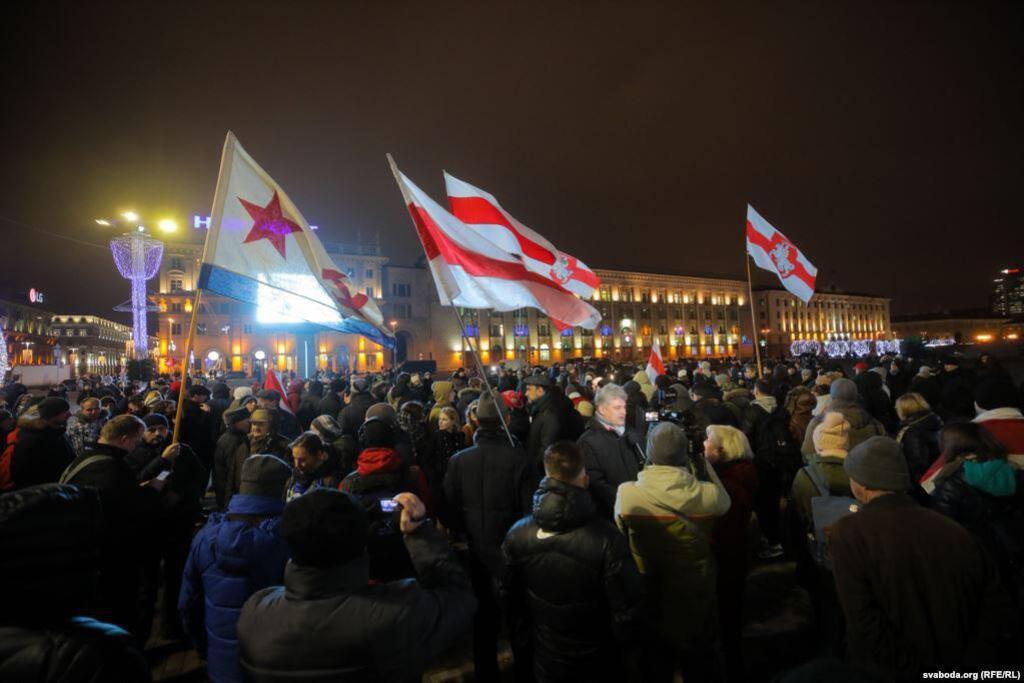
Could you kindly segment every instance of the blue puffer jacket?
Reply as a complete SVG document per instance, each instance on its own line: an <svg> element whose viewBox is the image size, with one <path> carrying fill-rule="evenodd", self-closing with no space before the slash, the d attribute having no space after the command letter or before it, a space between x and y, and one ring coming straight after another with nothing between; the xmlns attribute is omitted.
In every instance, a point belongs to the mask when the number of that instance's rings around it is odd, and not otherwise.
<svg viewBox="0 0 1024 683"><path fill-rule="evenodd" d="M285 505L283 501L268 497L238 494L231 498L226 513L214 513L194 538L185 568L179 602L179 610L185 630L195 643L197 650L207 658L209 679L216 683L242 681L238 665L238 645L236 626L243 605L250 595L263 588L283 583L283 570L291 554L280 534L281 514Z"/></svg>

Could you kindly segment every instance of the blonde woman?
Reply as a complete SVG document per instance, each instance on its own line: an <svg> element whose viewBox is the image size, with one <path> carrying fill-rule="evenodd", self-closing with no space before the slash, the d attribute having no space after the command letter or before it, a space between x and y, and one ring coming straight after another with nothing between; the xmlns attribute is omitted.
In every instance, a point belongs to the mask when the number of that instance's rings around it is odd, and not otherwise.
<svg viewBox="0 0 1024 683"><path fill-rule="evenodd" d="M896 414L900 421L900 427L896 439L900 444L904 456L907 461L912 481L918 482L940 453L940 432L944 425L942 419L932 411L929 404L922 394L915 392L909 392L900 396L895 403Z"/></svg>
<svg viewBox="0 0 1024 683"><path fill-rule="evenodd" d="M712 531L712 545L718 565L717 584L719 619L724 652L730 676L743 672L740 649L744 590L747 572L747 560L748 532L755 498L759 484L757 473L752 460L753 455L747 436L740 430L726 425L711 425L707 428L704 446L706 460L714 469L729 496L731 506L727 513L716 519Z"/></svg>

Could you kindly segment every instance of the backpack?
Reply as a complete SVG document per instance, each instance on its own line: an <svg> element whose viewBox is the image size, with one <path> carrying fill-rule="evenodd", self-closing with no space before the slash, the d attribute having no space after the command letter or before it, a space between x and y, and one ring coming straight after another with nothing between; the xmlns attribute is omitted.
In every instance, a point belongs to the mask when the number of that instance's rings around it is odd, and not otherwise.
<svg viewBox="0 0 1024 683"><path fill-rule="evenodd" d="M858 510L860 504L853 497L832 495L826 478L817 463L812 463L803 468L820 495L810 497L813 527L813 533L807 532L808 548L812 559L821 568L832 571L832 559L828 552L828 543L833 525L840 519Z"/></svg>
<svg viewBox="0 0 1024 683"><path fill-rule="evenodd" d="M77 464L69 465L67 469L62 473L58 483L63 484L68 484L73 483L73 479L83 470L90 465L97 463L104 460L113 460L113 456L101 454L95 454L87 457Z"/></svg>
<svg viewBox="0 0 1024 683"><path fill-rule="evenodd" d="M800 451L800 445L795 442L788 424L789 420L785 408L779 407L760 422L756 430L756 442L754 446L754 452L759 459L763 459L784 474L784 479L789 479L800 466L802 459Z"/></svg>
<svg viewBox="0 0 1024 683"><path fill-rule="evenodd" d="M16 484L13 480L11 471L13 455L17 442L19 430L17 427L7 436L7 442L0 456L0 492L6 492L14 489Z"/></svg>

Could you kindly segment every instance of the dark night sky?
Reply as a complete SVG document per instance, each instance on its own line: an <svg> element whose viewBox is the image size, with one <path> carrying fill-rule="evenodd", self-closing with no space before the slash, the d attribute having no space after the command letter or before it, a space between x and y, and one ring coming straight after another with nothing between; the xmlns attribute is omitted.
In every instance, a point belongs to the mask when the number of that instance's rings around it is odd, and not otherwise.
<svg viewBox="0 0 1024 683"><path fill-rule="evenodd" d="M819 269L819 285L892 296L897 314L984 305L994 270L1024 260L1018 202L1024 177L1024 4L776 4L505 3L501 6L369 3L181 3L113 5L93 2L1 10L0 216L97 244L109 238L91 219L130 207L150 215L208 213L225 131L230 129L330 240L379 233L394 262L411 263L420 249L383 155L390 150L406 173L439 200L443 199L442 168L494 193L515 216L592 266L743 277L742 226L747 201L799 245ZM3 281L8 287L45 289L52 309L102 313L129 296L106 252L1 222Z"/></svg>

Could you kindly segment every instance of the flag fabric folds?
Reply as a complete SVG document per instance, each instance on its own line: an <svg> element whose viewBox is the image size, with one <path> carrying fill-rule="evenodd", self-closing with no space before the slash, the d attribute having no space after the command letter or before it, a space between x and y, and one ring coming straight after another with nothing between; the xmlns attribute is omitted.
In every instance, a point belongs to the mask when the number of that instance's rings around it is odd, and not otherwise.
<svg viewBox="0 0 1024 683"><path fill-rule="evenodd" d="M484 191L446 173L444 174L451 213L477 234L501 247L505 251L518 257L527 270L546 278L583 298L589 298L599 285L599 279L585 264L574 257L559 250L545 238L518 221L501 207L496 198Z"/></svg>
<svg viewBox="0 0 1024 683"><path fill-rule="evenodd" d="M806 304L814 294L817 269L811 264L797 247L756 212L752 206L748 205L746 225L746 249L758 267L776 274L785 288Z"/></svg>
<svg viewBox="0 0 1024 683"><path fill-rule="evenodd" d="M442 304L476 309L483 308L505 311L526 307L534 307L546 313L559 331L575 325L592 330L600 320L599 312L580 298L564 283L527 265L508 235L492 241L486 228L468 225L438 204L396 168L395 174L426 255Z"/></svg>
<svg viewBox="0 0 1024 683"><path fill-rule="evenodd" d="M656 378L660 375L665 375L666 371L658 342L656 337L653 342L648 364L645 369L646 374L650 379L652 385L655 384Z"/></svg>
<svg viewBox="0 0 1024 683"><path fill-rule="evenodd" d="M268 366L263 388L273 390L277 392L282 397L279 406L283 411L294 414L288 403L287 397L287 393L284 388L274 369Z"/></svg>
<svg viewBox="0 0 1024 683"><path fill-rule="evenodd" d="M269 324L307 322L340 332L360 334L384 346L394 346L393 336L384 324L383 316L372 298L355 290L345 273L333 262L301 213L281 187L246 152L230 131L225 142L203 259L199 285L202 289L253 304L257 307L257 322Z"/></svg>

